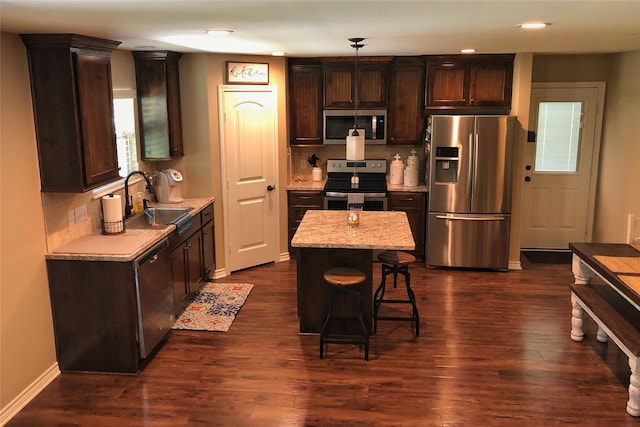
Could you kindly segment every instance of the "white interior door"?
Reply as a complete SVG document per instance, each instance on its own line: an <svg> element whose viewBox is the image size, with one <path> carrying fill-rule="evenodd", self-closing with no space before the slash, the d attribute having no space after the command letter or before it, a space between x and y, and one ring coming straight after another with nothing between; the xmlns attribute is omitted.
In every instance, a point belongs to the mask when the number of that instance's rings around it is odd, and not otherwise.
<svg viewBox="0 0 640 427"><path fill-rule="evenodd" d="M587 242L591 240L600 138L604 97L604 82L591 83L541 83L532 85L530 124L530 129L536 131L536 142L527 144L525 155L525 179L523 193L522 248L541 249L567 249L569 242Z"/></svg>
<svg viewBox="0 0 640 427"><path fill-rule="evenodd" d="M272 86L253 87L219 86L221 149L221 168L223 183L224 229L226 247L225 266L229 272L277 260L278 254L278 196L275 190L277 175L277 135L276 92Z"/></svg>

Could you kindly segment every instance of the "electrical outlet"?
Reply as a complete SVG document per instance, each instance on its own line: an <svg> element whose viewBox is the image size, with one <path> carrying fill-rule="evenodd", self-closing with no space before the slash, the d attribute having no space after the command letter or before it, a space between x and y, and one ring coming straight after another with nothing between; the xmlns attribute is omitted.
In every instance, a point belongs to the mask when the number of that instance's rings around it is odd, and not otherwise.
<svg viewBox="0 0 640 427"><path fill-rule="evenodd" d="M307 164L307 161L305 159L301 159L300 162L300 169L305 169Z"/></svg>
<svg viewBox="0 0 640 427"><path fill-rule="evenodd" d="M85 204L84 204L76 208L75 209L75 219L78 223L88 218L87 205Z"/></svg>
<svg viewBox="0 0 640 427"><path fill-rule="evenodd" d="M75 223L75 212L72 208L71 210L68 210L68 225L74 225Z"/></svg>

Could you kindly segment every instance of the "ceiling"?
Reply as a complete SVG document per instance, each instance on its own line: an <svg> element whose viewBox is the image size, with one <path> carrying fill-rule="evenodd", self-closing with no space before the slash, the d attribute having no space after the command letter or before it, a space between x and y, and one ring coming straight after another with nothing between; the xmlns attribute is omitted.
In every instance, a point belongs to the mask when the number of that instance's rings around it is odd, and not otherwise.
<svg viewBox="0 0 640 427"><path fill-rule="evenodd" d="M640 50L640 0L568 1L517 0L489 1L482 0L468 1L405 1L293 0L289 1L157 0L0 0L0 23L2 31L14 33L73 33L122 41L121 48L127 50L171 50L183 52L212 52L269 55L275 51L285 52L287 56L341 56L353 54L348 37L366 37L359 55L409 55L457 53L464 48L475 48L477 53L531 52L536 53L598 53ZM522 31L517 25L528 21L539 21L551 23L545 30ZM222 39L204 34L207 29L233 29L233 34Z"/></svg>

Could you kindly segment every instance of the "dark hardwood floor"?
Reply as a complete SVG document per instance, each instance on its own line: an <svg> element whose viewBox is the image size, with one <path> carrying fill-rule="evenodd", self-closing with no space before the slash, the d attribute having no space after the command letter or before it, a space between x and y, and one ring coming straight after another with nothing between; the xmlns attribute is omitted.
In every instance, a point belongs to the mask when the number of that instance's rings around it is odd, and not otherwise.
<svg viewBox="0 0 640 427"><path fill-rule="evenodd" d="M366 363L358 346L329 345L327 359L318 359L318 336L299 336L296 312L296 269L294 261L271 264L232 274L219 282L252 282L255 286L228 333L174 331L143 372L136 376L80 374L62 374L7 425L11 426L365 426L547 426L572 424L583 426L639 426L640 420L625 414L629 376L628 359L614 344L597 344L594 326L590 320L585 324L588 335L583 343L572 342L569 335L571 310L568 284L574 280L568 264L531 264L523 258L524 271L494 272L431 270L417 264L410 266L421 319L421 337L414 337L408 322L380 321L377 335L371 339L370 360ZM380 280L379 264L374 265L375 279Z"/></svg>

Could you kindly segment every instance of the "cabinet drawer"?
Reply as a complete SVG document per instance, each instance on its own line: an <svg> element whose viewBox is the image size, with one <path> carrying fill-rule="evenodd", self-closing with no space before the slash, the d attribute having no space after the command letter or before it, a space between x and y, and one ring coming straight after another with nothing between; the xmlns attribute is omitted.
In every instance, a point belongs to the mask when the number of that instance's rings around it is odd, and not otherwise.
<svg viewBox="0 0 640 427"><path fill-rule="evenodd" d="M323 205L323 192L319 191L288 191L288 200L289 206L298 206L310 208L315 209L322 209Z"/></svg>
<svg viewBox="0 0 640 427"><path fill-rule="evenodd" d="M202 224L206 224L214 218L214 213L213 204L210 204L201 211L201 222Z"/></svg>
<svg viewBox="0 0 640 427"><path fill-rule="evenodd" d="M190 228L186 230L182 235L178 235L177 231L172 232L169 237L170 249L172 251L181 244L202 228L202 224L201 215L197 214L192 217L192 224Z"/></svg>
<svg viewBox="0 0 640 427"><path fill-rule="evenodd" d="M424 209L426 197L425 193L413 192L389 192L389 205L390 209L405 208L411 208Z"/></svg>

